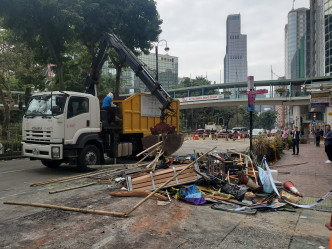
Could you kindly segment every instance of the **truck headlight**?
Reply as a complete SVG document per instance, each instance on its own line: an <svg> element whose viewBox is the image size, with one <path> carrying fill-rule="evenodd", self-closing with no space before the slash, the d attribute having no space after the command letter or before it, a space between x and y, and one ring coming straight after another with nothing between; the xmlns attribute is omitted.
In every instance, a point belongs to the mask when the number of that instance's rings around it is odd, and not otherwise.
<svg viewBox="0 0 332 249"><path fill-rule="evenodd" d="M60 158L60 147L52 147L51 154L52 152L52 158Z"/></svg>

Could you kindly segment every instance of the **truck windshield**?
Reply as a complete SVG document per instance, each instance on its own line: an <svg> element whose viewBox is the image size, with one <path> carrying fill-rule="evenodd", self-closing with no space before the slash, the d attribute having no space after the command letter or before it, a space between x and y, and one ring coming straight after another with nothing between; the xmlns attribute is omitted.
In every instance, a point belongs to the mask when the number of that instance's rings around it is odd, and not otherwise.
<svg viewBox="0 0 332 249"><path fill-rule="evenodd" d="M63 94L43 94L45 95L40 95L34 96L31 98L29 103L28 108L25 113L25 115L34 116L44 116L57 115L62 114L64 110L64 106L66 102L67 95Z"/></svg>

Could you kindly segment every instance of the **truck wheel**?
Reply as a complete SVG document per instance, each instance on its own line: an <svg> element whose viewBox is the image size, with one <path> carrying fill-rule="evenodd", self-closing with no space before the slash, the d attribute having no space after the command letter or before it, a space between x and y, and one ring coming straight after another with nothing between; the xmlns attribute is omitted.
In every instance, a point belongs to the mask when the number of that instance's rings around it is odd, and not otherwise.
<svg viewBox="0 0 332 249"><path fill-rule="evenodd" d="M89 146L84 147L79 154L78 161L77 163L79 168L82 169L86 169L88 165L96 165L100 164L101 157L100 152L96 146L92 145L87 145Z"/></svg>
<svg viewBox="0 0 332 249"><path fill-rule="evenodd" d="M62 162L61 160L41 160L42 164L47 167L50 168L56 168L60 166Z"/></svg>

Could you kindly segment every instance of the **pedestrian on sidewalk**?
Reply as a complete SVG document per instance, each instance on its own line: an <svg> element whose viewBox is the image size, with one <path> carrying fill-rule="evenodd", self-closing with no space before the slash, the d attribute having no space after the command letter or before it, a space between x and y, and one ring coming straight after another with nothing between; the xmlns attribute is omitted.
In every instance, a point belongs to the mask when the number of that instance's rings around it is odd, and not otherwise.
<svg viewBox="0 0 332 249"><path fill-rule="evenodd" d="M316 129L315 134L315 139L317 148L318 146L319 148L320 144L321 133L319 129Z"/></svg>
<svg viewBox="0 0 332 249"><path fill-rule="evenodd" d="M289 145L288 141L289 137L289 129L288 131L287 127L284 127L283 133L282 134L282 138L285 145L285 149L288 150L289 150Z"/></svg>
<svg viewBox="0 0 332 249"><path fill-rule="evenodd" d="M324 162L327 163L332 163L332 134L331 127L330 125L326 125L326 135L324 137L325 141L324 143L325 147L325 151L327 155L328 159L328 160Z"/></svg>
<svg viewBox="0 0 332 249"><path fill-rule="evenodd" d="M298 127L296 126L295 125L294 130L292 133L293 137L292 143L293 141L293 154L291 155L298 155L299 153L299 149L300 135L300 131L298 131ZM297 151L297 153L295 153L295 152L295 147Z"/></svg>

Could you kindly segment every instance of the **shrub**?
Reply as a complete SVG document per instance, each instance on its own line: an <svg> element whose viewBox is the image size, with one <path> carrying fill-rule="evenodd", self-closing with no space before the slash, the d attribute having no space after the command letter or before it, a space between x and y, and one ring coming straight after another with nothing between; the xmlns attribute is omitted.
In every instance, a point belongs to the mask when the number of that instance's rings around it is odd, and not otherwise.
<svg viewBox="0 0 332 249"><path fill-rule="evenodd" d="M274 162L277 156L277 160L281 159L283 148L283 143L282 138L279 134L272 139L274 140L269 140L267 136L261 134L254 139L253 144L253 152L257 157L257 163L260 163L262 160L264 155L266 156L266 160L269 162Z"/></svg>
<svg viewBox="0 0 332 249"><path fill-rule="evenodd" d="M2 144L4 148L4 153L18 152L21 151L21 141L17 140L5 140L0 142L2 143Z"/></svg>

